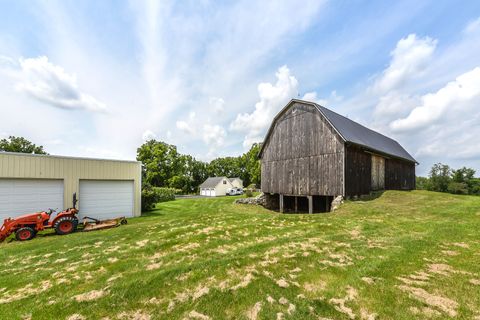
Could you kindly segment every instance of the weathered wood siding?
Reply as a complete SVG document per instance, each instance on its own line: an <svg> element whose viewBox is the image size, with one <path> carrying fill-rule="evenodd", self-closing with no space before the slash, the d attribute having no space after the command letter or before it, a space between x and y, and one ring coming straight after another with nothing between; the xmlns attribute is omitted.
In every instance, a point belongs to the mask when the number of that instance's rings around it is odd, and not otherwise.
<svg viewBox="0 0 480 320"><path fill-rule="evenodd" d="M370 153L366 150L349 144L346 148L345 159L346 166L345 171L345 195L350 196L366 194L373 190L411 190L415 188L415 163L392 158L387 158L379 157ZM373 186L375 178L378 184ZM377 172L373 172L372 168L376 168ZM385 177L380 177L383 173ZM383 181L384 187L382 185Z"/></svg>
<svg viewBox="0 0 480 320"><path fill-rule="evenodd" d="M262 160L262 191L266 193L276 193L288 195L343 195L343 181L344 147L343 142L331 126L313 106L298 103L294 103L278 118L263 151Z"/></svg>
<svg viewBox="0 0 480 320"><path fill-rule="evenodd" d="M385 189L396 190L411 190L415 189L415 164L411 162L404 161L396 159L386 159L385 166Z"/></svg>
<svg viewBox="0 0 480 320"><path fill-rule="evenodd" d="M367 153L363 150L357 147L350 145L346 147L345 160L345 195L348 196L367 194L371 191L371 154Z"/></svg>

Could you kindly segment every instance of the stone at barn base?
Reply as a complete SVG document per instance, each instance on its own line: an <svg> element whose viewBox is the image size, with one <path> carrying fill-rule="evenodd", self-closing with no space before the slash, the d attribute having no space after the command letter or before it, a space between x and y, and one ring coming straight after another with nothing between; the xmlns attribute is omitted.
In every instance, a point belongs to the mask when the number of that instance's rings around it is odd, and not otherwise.
<svg viewBox="0 0 480 320"><path fill-rule="evenodd" d="M240 198L236 200L235 201L236 204L241 204L258 205L265 206L265 197L264 193L261 193L261 194L255 197L245 198Z"/></svg>
<svg viewBox="0 0 480 320"><path fill-rule="evenodd" d="M343 196L339 195L332 201L331 206L331 212L333 212L337 210L343 202Z"/></svg>

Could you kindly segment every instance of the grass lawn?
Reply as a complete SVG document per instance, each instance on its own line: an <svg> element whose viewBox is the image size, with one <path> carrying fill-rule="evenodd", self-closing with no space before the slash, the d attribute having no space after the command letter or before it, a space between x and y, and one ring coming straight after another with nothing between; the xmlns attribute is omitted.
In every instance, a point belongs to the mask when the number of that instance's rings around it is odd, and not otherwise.
<svg viewBox="0 0 480 320"><path fill-rule="evenodd" d="M128 225L114 229L63 236L44 236L28 242L15 242L0 244L0 319L313 319L422 319L431 318L480 319L480 197L459 196L421 191L405 192L389 191L374 200L347 202L335 213L308 215L288 215L271 212L259 207L232 204L233 198L185 199L159 204L156 210L143 217L130 220Z"/></svg>

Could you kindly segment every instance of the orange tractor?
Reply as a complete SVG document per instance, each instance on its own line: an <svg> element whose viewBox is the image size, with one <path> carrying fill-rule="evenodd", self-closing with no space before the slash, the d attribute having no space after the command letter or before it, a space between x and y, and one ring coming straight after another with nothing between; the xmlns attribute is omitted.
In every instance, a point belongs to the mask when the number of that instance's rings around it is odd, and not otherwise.
<svg viewBox="0 0 480 320"><path fill-rule="evenodd" d="M3 242L7 237L13 233L16 233L16 239L20 241L25 241L34 238L39 231L49 228L54 228L56 233L60 235L64 235L76 231L79 222L77 217L78 209L76 209L76 194L73 195L73 207L65 210L59 213L50 221L51 217L55 210L51 209L45 211L28 214L13 218L4 219L4 223L0 228L0 242Z"/></svg>

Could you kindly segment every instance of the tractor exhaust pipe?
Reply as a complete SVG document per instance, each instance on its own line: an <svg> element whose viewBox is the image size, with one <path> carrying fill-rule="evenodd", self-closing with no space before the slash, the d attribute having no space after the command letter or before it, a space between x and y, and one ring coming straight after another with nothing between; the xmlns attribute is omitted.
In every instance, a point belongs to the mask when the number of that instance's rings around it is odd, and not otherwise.
<svg viewBox="0 0 480 320"><path fill-rule="evenodd" d="M73 195L73 201L72 199L73 204L73 208L76 209L76 205L78 201L77 198L76 192L74 192Z"/></svg>

